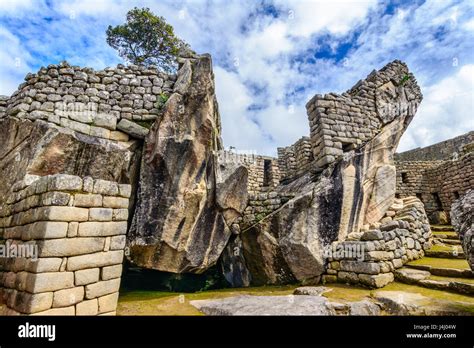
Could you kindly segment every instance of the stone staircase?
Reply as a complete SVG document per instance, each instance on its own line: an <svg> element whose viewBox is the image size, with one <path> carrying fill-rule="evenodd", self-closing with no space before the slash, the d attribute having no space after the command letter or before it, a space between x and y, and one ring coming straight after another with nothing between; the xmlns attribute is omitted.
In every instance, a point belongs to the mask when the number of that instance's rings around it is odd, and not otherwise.
<svg viewBox="0 0 474 348"><path fill-rule="evenodd" d="M463 294L474 294L474 272L471 271L467 262L460 242L452 226L445 225L441 226L434 224L431 228L433 235L433 246L425 252L425 257L421 259L409 262L402 268L395 271L395 276L398 281L427 288L452 292Z"/></svg>

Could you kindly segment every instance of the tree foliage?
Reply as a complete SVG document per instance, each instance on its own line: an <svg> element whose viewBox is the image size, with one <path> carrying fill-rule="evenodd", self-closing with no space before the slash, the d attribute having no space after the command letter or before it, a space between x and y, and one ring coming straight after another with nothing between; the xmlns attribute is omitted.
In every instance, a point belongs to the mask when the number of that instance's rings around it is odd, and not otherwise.
<svg viewBox="0 0 474 348"><path fill-rule="evenodd" d="M112 47L118 51L120 56L126 60L134 64L155 65L163 70L170 73L176 69L176 59L180 51L188 48L188 45L174 34L174 29L170 24L166 23L165 19L152 13L149 8L138 8L136 7L127 13L127 19L126 23L115 27L109 26L106 32L107 36L107 43Z"/></svg>

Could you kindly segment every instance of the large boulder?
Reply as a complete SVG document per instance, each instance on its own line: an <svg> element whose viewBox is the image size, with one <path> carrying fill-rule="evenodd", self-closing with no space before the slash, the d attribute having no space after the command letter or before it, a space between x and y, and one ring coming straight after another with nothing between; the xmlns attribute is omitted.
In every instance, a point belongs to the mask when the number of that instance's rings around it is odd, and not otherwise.
<svg viewBox="0 0 474 348"><path fill-rule="evenodd" d="M228 170L218 168L217 153L222 147L220 137L220 121L215 93L211 58L208 54L182 60L174 90L165 105L161 118L155 122L145 140L136 205L132 223L127 238L127 243L130 249L129 259L135 265L167 272L182 273L186 272L201 273L216 263L227 244L231 235L229 224L238 217L245 207L246 201L246 168L236 168Z"/></svg>
<svg viewBox="0 0 474 348"><path fill-rule="evenodd" d="M15 182L23 180L26 175L43 176L61 173L84 177L89 176L95 178L127 184L133 183L140 157L140 148L135 141L125 142L115 142L79 133L66 128L56 126L41 120L34 121L9 117L0 119L0 125L3 130L0 134L0 175L2 179L2 185L0 185L0 197L6 197L7 193Z"/></svg>
<svg viewBox="0 0 474 348"><path fill-rule="evenodd" d="M394 202L395 196L395 168L393 164L393 156L401 137L414 115L422 97L414 76L410 74L405 64L395 61L377 72L373 72L369 77L341 96L332 96L317 105L342 105L341 114L322 114L315 122L328 122L322 125L312 124L312 127L331 127L344 117L354 104L351 99L357 100L358 108L371 117L376 116L374 123L378 125L373 135L367 142L354 143L332 162L327 157L313 165L314 176L306 175L287 185L281 185L275 189L278 195L288 192L288 186L298 189L292 192L297 195L278 209L242 232L240 236L246 264L251 275L253 284L278 284L299 281L305 283L317 283L327 267L327 261L324 256L333 241L344 241L349 234L377 225ZM329 163L318 169L319 163ZM366 122L357 115L357 121ZM331 151L326 147L323 151Z"/></svg>
<svg viewBox="0 0 474 348"><path fill-rule="evenodd" d="M450 215L452 223L462 243L464 252L471 268L474 272L474 221L473 217L474 213L474 189L469 190L461 197L452 204Z"/></svg>

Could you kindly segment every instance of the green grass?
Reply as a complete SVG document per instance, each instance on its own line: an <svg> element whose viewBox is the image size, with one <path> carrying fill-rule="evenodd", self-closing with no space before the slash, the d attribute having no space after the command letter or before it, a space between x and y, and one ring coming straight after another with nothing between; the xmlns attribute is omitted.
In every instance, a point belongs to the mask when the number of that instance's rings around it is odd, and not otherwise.
<svg viewBox="0 0 474 348"><path fill-rule="evenodd" d="M432 276L428 278L431 280L443 281L454 282L460 282L470 284L474 284L474 278L466 278L448 277L436 276Z"/></svg>
<svg viewBox="0 0 474 348"><path fill-rule="evenodd" d="M117 315L203 315L195 308L189 302L195 300L199 300L218 299L233 296L244 295L254 295L261 296L278 295L282 296L292 294L294 289L300 285L289 285L287 286L269 286L245 288L224 289L191 293L181 293L153 291L139 291L121 292L117 310ZM359 301L371 297L372 292L381 290L394 291L403 291L421 294L430 298L430 304L436 300L450 301L449 306L453 307L465 312L474 313L474 298L471 296L458 294L439 290L430 289L414 285L394 282L381 289L373 290L357 286L341 284L326 284L325 287L332 289L322 295L335 302ZM431 277L434 279L443 277ZM457 278L448 278L454 280Z"/></svg>
<svg viewBox="0 0 474 348"><path fill-rule="evenodd" d="M457 247L455 248L459 251L457 252L462 251L462 247L458 245L434 245L427 251L443 251L452 252L454 251L453 247Z"/></svg>
<svg viewBox="0 0 474 348"><path fill-rule="evenodd" d="M433 231L432 234L436 237L438 237L440 235L453 236L457 237L457 233L453 231Z"/></svg>
<svg viewBox="0 0 474 348"><path fill-rule="evenodd" d="M160 292L162 291L140 291L120 292L119 302L117 309L117 315L203 315L196 308L189 303L189 301L207 299L216 299L240 295L258 295L262 296L279 295L288 295L293 293L294 289L300 285L289 285L287 286L269 286L245 288L222 289L192 293Z"/></svg>
<svg viewBox="0 0 474 348"><path fill-rule="evenodd" d="M470 268L466 260L460 259L435 258L427 257L423 258L409 262L408 265L427 265L438 268L444 268L465 269L470 269Z"/></svg>

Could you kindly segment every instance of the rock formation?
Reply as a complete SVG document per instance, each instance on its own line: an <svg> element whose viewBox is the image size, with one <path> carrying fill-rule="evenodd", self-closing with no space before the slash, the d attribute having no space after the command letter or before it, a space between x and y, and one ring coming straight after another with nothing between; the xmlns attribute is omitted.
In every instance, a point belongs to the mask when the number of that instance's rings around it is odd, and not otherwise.
<svg viewBox="0 0 474 348"><path fill-rule="evenodd" d="M217 151L221 149L220 130L220 122L214 90L214 84L211 60L210 56L206 55L191 59L186 59L180 68L174 90L164 107L163 114L154 124L145 140L138 191L138 198L131 228L128 235L128 243L131 252L130 258L133 263L143 267L178 273L186 272L201 273L217 262L229 239L231 232L229 225L245 209L247 172L244 167L229 172L228 168L219 168L217 161Z"/></svg>
<svg viewBox="0 0 474 348"><path fill-rule="evenodd" d="M344 241L352 234L378 228L390 207L394 205L395 193L395 167L393 163L393 156L401 136L413 117L422 96L414 78L403 63L395 61L379 71L371 73L367 78L342 95L331 94L324 96L316 95L307 105L311 128L311 139L314 155L312 175L303 175L290 184L275 187L276 194L293 191L296 196L260 221L255 223L241 233L243 254L254 284L283 283L294 281L317 282L328 267L324 252L334 241ZM384 223L393 217L386 217Z"/></svg>
<svg viewBox="0 0 474 348"><path fill-rule="evenodd" d="M473 218L474 212L474 190L472 189L465 192L467 193L454 202L451 209L451 221L462 243L464 253L472 270L474 271L474 222Z"/></svg>
<svg viewBox="0 0 474 348"><path fill-rule="evenodd" d="M279 159L255 155L240 155L224 151L220 136L221 128L210 56L190 54L180 60L177 75L165 75L153 67L123 66L96 71L63 63L42 68L37 74L29 74L11 98L0 98L0 124L4 130L0 137L0 236L4 243L39 247L39 262L33 263L23 257L2 262L0 266L0 288L9 313L80 314L114 313L124 253L134 266L174 273L202 273L217 264L231 286L339 281L381 287L393 280L393 271L408 261L421 257L430 243L431 234L423 204L415 197L395 198L395 169L392 157L400 138L413 117L422 97L415 79L403 62L395 61L372 73L344 94L315 95L307 104L311 133L293 145L278 149ZM74 295L77 301L66 304L64 296ZM335 252L349 248L357 253L353 255Z"/></svg>

